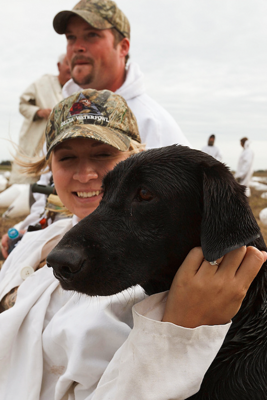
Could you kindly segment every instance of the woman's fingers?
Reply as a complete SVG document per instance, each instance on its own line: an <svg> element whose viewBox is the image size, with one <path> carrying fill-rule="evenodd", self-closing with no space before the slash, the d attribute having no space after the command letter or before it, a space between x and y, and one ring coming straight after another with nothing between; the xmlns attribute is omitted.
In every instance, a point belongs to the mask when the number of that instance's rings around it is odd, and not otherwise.
<svg viewBox="0 0 267 400"><path fill-rule="evenodd" d="M204 256L201 247L194 247L188 254L181 266L179 270L179 271L184 272L195 275L198 270L204 259Z"/></svg>
<svg viewBox="0 0 267 400"><path fill-rule="evenodd" d="M2 254L5 259L8 257L8 239L9 239L7 234L4 234L1 240L1 246Z"/></svg>
<svg viewBox="0 0 267 400"><path fill-rule="evenodd" d="M263 251L260 251L254 247L248 246L245 255L236 273L236 278L240 283L244 285L244 289L247 290L261 268L262 264L267 260L267 253Z"/></svg>
<svg viewBox="0 0 267 400"><path fill-rule="evenodd" d="M260 269L263 263L267 258L267 253L261 252L255 248L244 246L229 253L221 259L217 261L219 265L212 265L207 261L203 259L203 254L201 248L196 248L192 249L177 272L173 281L168 297L163 321L169 322L186 327L191 328L201 325L211 325L224 324L228 322L235 316L239 309L250 285Z"/></svg>
<svg viewBox="0 0 267 400"><path fill-rule="evenodd" d="M234 250L233 250L220 259L218 267L217 273L222 274L229 277L230 278L235 276L237 271L245 256L246 252L246 246L243 246L239 248Z"/></svg>

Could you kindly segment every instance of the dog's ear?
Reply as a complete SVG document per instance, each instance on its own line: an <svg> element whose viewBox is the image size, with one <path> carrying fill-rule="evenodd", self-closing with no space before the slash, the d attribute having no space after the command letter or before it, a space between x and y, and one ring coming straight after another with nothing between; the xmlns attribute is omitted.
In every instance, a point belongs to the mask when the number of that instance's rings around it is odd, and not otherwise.
<svg viewBox="0 0 267 400"><path fill-rule="evenodd" d="M223 164L219 164L208 168L203 168L203 213L201 227L201 244L204 256L207 261L212 261L216 260L232 250L248 244L260 236L260 230L249 206L245 192L245 187L237 184L229 170Z"/></svg>

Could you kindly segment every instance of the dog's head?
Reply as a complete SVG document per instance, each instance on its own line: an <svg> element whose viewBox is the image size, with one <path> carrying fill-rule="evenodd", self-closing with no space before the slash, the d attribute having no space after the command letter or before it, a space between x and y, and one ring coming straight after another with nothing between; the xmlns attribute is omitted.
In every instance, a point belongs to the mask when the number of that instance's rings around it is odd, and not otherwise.
<svg viewBox="0 0 267 400"><path fill-rule="evenodd" d="M104 196L98 208L90 215L81 221L67 233L47 258L48 264L54 268L55 275L60 281L63 288L93 295L111 295L139 283L149 294L169 289L174 275L188 253L194 246L201 246L205 257L209 261L216 260L231 250L253 242L260 236L259 228L248 204L243 187L236 182L227 167L204 153L181 146L174 146L150 150L133 156L117 165L114 170L108 173L103 182Z"/></svg>

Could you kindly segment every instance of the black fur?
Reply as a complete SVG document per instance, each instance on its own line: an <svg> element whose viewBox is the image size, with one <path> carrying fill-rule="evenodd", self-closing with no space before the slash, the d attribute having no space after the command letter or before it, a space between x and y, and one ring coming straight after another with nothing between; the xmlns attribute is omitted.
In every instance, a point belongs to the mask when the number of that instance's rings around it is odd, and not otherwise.
<svg viewBox="0 0 267 400"><path fill-rule="evenodd" d="M105 190L103 198L98 208L67 233L48 257L47 262L53 266L55 275L60 279L63 288L73 290L90 295L111 295L139 283L150 294L169 289L174 275L188 253L193 247L201 245L205 258L209 261L216 260L231 250L244 245L253 245L262 250L267 250L244 193L244 187L237 184L227 167L204 153L181 146L172 146L152 150L136 155L121 163L105 177L103 184ZM220 351L206 374L200 391L189 399L222 400L260 400L267 399L266 367L267 363L266 267L265 263L249 290L240 310L236 316Z"/></svg>

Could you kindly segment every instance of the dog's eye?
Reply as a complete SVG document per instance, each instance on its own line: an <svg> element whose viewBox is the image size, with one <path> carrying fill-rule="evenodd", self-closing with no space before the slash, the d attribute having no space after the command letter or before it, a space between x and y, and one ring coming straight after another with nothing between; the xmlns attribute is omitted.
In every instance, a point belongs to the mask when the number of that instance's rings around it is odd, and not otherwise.
<svg viewBox="0 0 267 400"><path fill-rule="evenodd" d="M138 195L139 201L149 201L153 199L153 195L146 189L143 188L139 190Z"/></svg>

